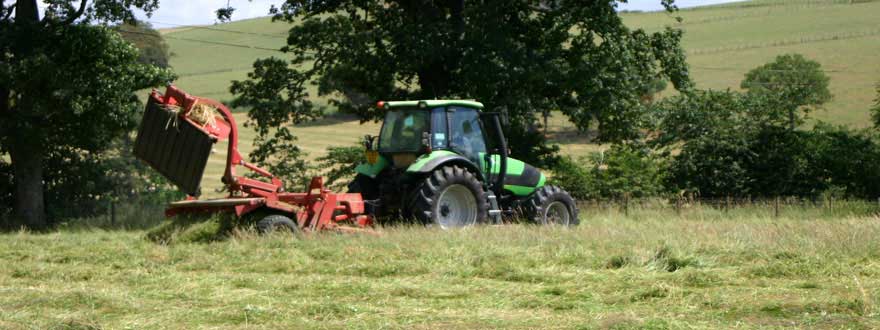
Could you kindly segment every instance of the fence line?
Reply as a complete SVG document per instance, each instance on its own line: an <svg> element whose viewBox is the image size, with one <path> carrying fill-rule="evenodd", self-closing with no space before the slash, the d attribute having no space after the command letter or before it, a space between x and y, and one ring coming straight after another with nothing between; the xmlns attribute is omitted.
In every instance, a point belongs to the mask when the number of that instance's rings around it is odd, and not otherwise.
<svg viewBox="0 0 880 330"><path fill-rule="evenodd" d="M667 198L654 197L646 198L631 198L624 196L617 198L613 198L578 200L577 205L580 211L600 211L617 210L627 216L632 210L671 211L680 214L684 211L688 210L706 208L722 211L742 209L764 210L771 213L777 217L784 211L795 209L817 209L833 211L864 210L880 213L880 198L875 200L826 197L807 198L786 196L754 198L748 197L700 198L689 198L685 197Z"/></svg>
<svg viewBox="0 0 880 330"><path fill-rule="evenodd" d="M748 50L796 45L821 42L843 40L871 37L880 35L880 30L868 30L855 32L830 34L807 36L794 39L779 40L757 44L745 44L712 48L695 49L687 52L691 55L705 55L729 52L734 52Z"/></svg>

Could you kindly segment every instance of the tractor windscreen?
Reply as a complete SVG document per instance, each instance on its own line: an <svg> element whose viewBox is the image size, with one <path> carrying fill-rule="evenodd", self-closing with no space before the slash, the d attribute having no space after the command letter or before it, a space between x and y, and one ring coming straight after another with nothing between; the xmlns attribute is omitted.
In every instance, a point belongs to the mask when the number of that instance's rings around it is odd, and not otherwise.
<svg viewBox="0 0 880 330"><path fill-rule="evenodd" d="M395 110L387 113L385 119L380 135L379 144L379 152L417 152L421 150L423 146L423 136L429 129L429 120L430 112L425 110Z"/></svg>

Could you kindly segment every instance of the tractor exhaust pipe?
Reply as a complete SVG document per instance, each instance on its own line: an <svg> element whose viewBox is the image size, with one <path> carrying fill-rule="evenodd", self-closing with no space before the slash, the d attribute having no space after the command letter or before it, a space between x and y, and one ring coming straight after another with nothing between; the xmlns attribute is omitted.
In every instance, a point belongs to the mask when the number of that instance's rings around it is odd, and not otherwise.
<svg viewBox="0 0 880 330"><path fill-rule="evenodd" d="M495 181L496 181L493 188L496 198L501 198L503 190L507 167L508 151L507 141L504 135L500 119L500 114L496 113L493 116L493 123L498 136L500 148L500 157L499 172ZM491 168L489 172L491 173Z"/></svg>

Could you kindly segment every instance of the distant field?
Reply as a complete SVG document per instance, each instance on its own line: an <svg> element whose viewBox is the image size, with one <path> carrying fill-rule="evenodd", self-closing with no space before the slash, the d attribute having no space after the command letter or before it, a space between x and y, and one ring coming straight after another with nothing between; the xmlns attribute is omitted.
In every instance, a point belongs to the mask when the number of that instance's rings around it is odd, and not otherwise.
<svg viewBox="0 0 880 330"><path fill-rule="evenodd" d="M683 10L677 14L685 20L679 24L667 13L627 13L623 16L628 25L656 32L668 25L686 31L684 45L688 51L693 77L700 88L737 89L744 73L784 53L800 53L821 63L831 78L831 88L835 98L824 110L813 115L816 119L860 128L869 125L867 110L876 96L874 85L880 80L880 26L880 1L820 0L789 1L785 0L760 0ZM177 84L192 93L225 101L231 99L228 89L231 80L244 79L253 61L257 58L286 55L272 50L283 47L289 25L271 22L267 17L207 27L192 27L165 33L174 54L171 63L181 76ZM333 122L326 125L313 125L295 130L305 151L310 151L310 158L319 157L328 146L353 144L364 134L377 132L378 126L373 123L361 126L354 122ZM553 141L559 143L566 154L577 156L603 147L589 144L587 138L574 134L572 125L558 115L551 126ZM220 168L211 167L204 184L206 191L219 187ZM249 152L252 133L244 132L241 149ZM211 164L222 164L222 157Z"/></svg>
<svg viewBox="0 0 880 330"><path fill-rule="evenodd" d="M669 26L684 29L685 35L684 42L697 84L702 88L724 89L728 88L737 89L746 71L771 60L779 54L800 53L820 63L831 78L831 89L835 99L826 106L827 110L815 114L815 118L832 123L861 127L869 126L868 110L877 95L874 87L880 80L880 21L876 18L880 10L880 1L829 1L756 1L684 10L678 14L684 19L682 24L675 23L669 15L663 13L629 14L624 16L629 25L653 31Z"/></svg>
<svg viewBox="0 0 880 330"><path fill-rule="evenodd" d="M632 211L627 218L612 210L585 214L579 227L570 230L517 225L444 231L427 228L384 228L382 236L323 234L294 239L278 236L262 239L245 231L224 242L159 245L145 240L142 232L68 231L46 234L0 234L0 322L0 329L597 329L877 329L880 325L880 218L815 210L774 218L750 212L695 209L683 214Z"/></svg>

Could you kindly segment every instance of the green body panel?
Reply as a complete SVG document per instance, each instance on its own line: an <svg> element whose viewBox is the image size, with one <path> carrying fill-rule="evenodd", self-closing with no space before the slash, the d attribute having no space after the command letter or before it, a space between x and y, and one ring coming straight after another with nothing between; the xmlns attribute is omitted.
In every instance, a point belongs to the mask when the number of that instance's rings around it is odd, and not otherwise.
<svg viewBox="0 0 880 330"><path fill-rule="evenodd" d="M483 109L484 105L480 102L464 100L423 100L421 101L393 101L385 102L385 108L406 107L411 108L415 108L419 106L419 103L426 103L426 109L432 109L437 107L456 106L468 107L478 109Z"/></svg>
<svg viewBox="0 0 880 330"><path fill-rule="evenodd" d="M527 196L532 194L536 190L544 186L545 185L546 177L541 172L539 182L535 186L531 186L509 185L505 184L504 189L509 191L513 193L514 195L519 196Z"/></svg>
<svg viewBox="0 0 880 330"><path fill-rule="evenodd" d="M356 173L362 174L370 177L374 178L385 168L390 164L385 157L379 155L376 164L363 163L359 164L355 169Z"/></svg>
<svg viewBox="0 0 880 330"><path fill-rule="evenodd" d="M423 169L427 164L429 162L436 159L441 157L452 156L459 156L458 154L451 151L445 150L438 150L421 156L412 164L407 168L407 172L421 172L433 169Z"/></svg>
<svg viewBox="0 0 880 330"><path fill-rule="evenodd" d="M527 196L532 194L537 189L545 185L546 178L541 172L537 173L539 176L537 183L533 185L525 185L511 184L511 181L518 181L511 178L523 176L530 166L522 161L508 157L507 162L506 175L504 189L509 191L517 196ZM491 166L490 171L492 175L496 175L500 173L500 155L491 155ZM482 167L487 168L489 164L487 164ZM530 171L537 171L533 167Z"/></svg>
<svg viewBox="0 0 880 330"><path fill-rule="evenodd" d="M535 168L519 160L508 157L504 188L517 196L526 196L530 195L537 189L545 185L546 177ZM431 162L440 158L461 156L454 152L446 150L438 150L429 154L423 155L407 168L407 172L428 172L434 169L426 167L437 167L445 162L441 160L441 163ZM482 164L481 169L490 168L491 175L497 175L500 171L500 155L491 155L491 167L487 164Z"/></svg>
<svg viewBox="0 0 880 330"><path fill-rule="evenodd" d="M507 157L507 164L506 175L521 175L525 169L526 164L519 160L513 158ZM490 174L496 174L500 173L500 155L494 155L494 153L491 157L492 166L490 170ZM481 158L485 159L483 154L480 154ZM483 169L489 166L484 164Z"/></svg>

